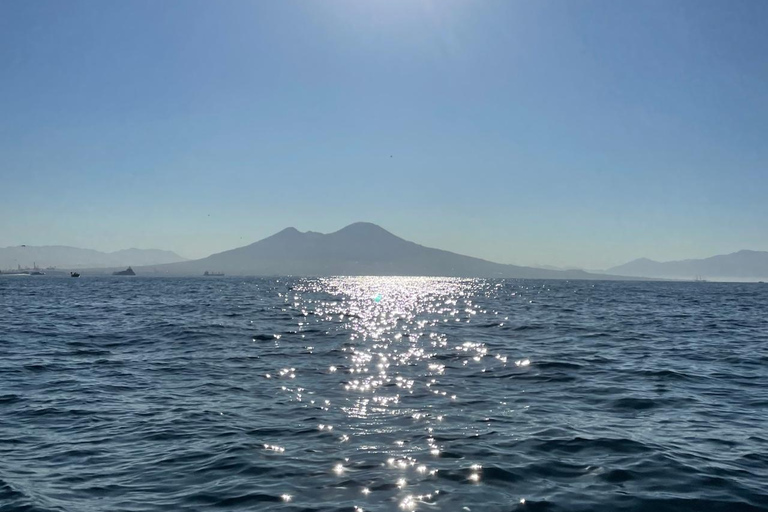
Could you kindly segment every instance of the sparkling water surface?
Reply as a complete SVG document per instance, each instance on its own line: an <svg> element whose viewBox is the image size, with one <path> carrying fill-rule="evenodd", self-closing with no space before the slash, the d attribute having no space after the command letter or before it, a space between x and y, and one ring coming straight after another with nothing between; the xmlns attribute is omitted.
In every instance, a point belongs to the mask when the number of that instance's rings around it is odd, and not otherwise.
<svg viewBox="0 0 768 512"><path fill-rule="evenodd" d="M153 510L417 511L768 510L768 284L487 280L435 278L157 278L5 276L0 281L0 511L146 511Z"/></svg>

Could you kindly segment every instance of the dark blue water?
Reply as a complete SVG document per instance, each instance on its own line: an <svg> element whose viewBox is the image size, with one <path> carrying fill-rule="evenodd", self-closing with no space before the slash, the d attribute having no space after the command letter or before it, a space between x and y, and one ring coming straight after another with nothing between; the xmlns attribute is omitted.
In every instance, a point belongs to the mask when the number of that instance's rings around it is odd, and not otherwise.
<svg viewBox="0 0 768 512"><path fill-rule="evenodd" d="M36 278L0 277L0 511L278 510L333 511L568 511L591 510L711 511L768 510L768 284L581 282L388 278L286 279Z"/></svg>

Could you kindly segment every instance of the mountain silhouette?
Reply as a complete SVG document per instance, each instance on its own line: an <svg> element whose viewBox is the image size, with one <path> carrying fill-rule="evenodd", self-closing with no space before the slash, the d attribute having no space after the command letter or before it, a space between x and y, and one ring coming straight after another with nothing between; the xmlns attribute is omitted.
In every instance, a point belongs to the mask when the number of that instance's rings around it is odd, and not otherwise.
<svg viewBox="0 0 768 512"><path fill-rule="evenodd" d="M658 262L644 257L609 269L605 272L613 274L617 273L629 276L656 278L685 279L694 279L698 277L713 280L768 280L768 252L764 251L741 250L737 252L725 255L719 255L702 259L693 259L665 262Z"/></svg>
<svg viewBox="0 0 768 512"><path fill-rule="evenodd" d="M223 252L198 260L146 268L145 271L173 274L201 274L206 271L224 272L229 275L283 275L306 276L352 275L384 275L481 277L542 278L567 279L610 279L616 276L589 274L583 271L560 271L494 263L481 259L423 246L403 239L374 224L359 221L333 233L301 232L292 227L249 245Z"/></svg>
<svg viewBox="0 0 768 512"><path fill-rule="evenodd" d="M107 253L90 249L84 249L66 246L23 246L0 248L0 269L13 269L18 266L25 267L31 267L35 264L40 267L81 268L103 268L161 264L185 261L186 260L174 252L154 249L128 249Z"/></svg>

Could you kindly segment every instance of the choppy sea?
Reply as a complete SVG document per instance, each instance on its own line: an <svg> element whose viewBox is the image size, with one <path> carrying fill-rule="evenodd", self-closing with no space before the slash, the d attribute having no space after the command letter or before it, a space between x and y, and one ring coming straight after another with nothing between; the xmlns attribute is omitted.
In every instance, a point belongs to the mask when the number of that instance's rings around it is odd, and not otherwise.
<svg viewBox="0 0 768 512"><path fill-rule="evenodd" d="M159 278L4 276L0 278L0 511L189 511L214 510L337 511L768 511L768 284L487 280L436 278Z"/></svg>

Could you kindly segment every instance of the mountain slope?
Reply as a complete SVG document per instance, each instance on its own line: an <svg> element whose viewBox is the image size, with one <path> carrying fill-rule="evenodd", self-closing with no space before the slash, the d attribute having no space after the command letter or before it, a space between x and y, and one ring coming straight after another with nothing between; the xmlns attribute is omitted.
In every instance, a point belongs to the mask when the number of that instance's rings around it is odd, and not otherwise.
<svg viewBox="0 0 768 512"><path fill-rule="evenodd" d="M664 262L659 262L645 258L641 258L612 268L605 271L613 274L618 273L624 275L660 278L693 279L698 276L708 279L725 280L763 280L768 279L768 251L759 251L743 250L731 254L714 256L709 258Z"/></svg>
<svg viewBox="0 0 768 512"><path fill-rule="evenodd" d="M555 278L570 279L606 279L610 276L589 274L582 271L558 271L499 264L480 259L422 246L398 237L374 224L360 222L353 224L333 233L300 232L294 228L288 228L276 234L247 246L219 253L199 260L147 268L143 271L173 274L201 274L205 271L223 272L232 275L292 275L315 276L338 275L403 275L481 277Z"/></svg>
<svg viewBox="0 0 768 512"><path fill-rule="evenodd" d="M83 249L66 246L18 246L12 247L0 248L0 269L13 269L19 267L32 267L35 263L38 267L83 268L96 268L119 267L131 265L152 265L187 261L178 255L170 251L156 250L130 249L107 253L89 249Z"/></svg>

